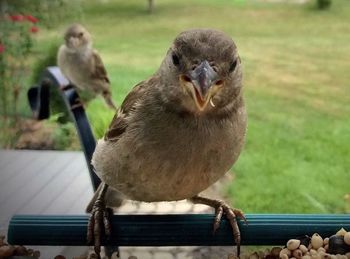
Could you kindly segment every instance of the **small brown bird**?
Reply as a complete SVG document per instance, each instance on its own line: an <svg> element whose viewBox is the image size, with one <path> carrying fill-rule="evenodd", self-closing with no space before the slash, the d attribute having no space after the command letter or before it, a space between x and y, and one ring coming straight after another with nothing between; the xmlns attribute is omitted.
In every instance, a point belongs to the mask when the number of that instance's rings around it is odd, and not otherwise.
<svg viewBox="0 0 350 259"><path fill-rule="evenodd" d="M237 209L233 209L223 201L206 198L198 194L214 183L227 172L238 158L244 143L247 119L242 93L242 74L241 63L236 46L230 37L219 31L208 29L193 29L181 33L177 36L158 70L151 78L136 85L125 99L121 107L113 119L103 139L98 141L92 160L93 165L102 182L87 210L92 212L88 230L88 239L95 242L95 251L99 254L100 234L95 232L105 223L106 234L110 232L109 223L103 219L107 216L106 208L120 205L122 199L128 199L148 202L186 200L215 207L214 232L219 226L222 215L227 217L232 227L239 254L240 236L236 216L245 219L243 213Z"/></svg>
<svg viewBox="0 0 350 259"><path fill-rule="evenodd" d="M82 95L89 99L94 98L97 94L101 94L110 108L116 110L116 107L112 99L109 79L101 58L96 50L92 48L92 42L90 33L80 24L73 24L67 28L64 36L65 44L61 45L58 52L57 59L58 65L62 72L79 90L83 90Z"/></svg>

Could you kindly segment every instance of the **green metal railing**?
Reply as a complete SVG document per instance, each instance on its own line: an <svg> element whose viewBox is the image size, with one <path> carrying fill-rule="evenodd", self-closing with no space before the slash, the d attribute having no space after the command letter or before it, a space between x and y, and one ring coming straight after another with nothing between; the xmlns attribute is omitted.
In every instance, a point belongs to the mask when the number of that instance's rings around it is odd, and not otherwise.
<svg viewBox="0 0 350 259"><path fill-rule="evenodd" d="M215 234L212 233L213 215L203 214L193 215L113 215L112 220L112 237L108 240L103 240L102 245L135 246L207 246L230 245L234 244L231 227L227 221L223 220L220 227ZM242 238L242 245L284 245L289 239L317 233L324 237L333 235L342 227L350 230L350 215L333 215L261 214L246 214L248 224L239 221ZM50 245L81 246L86 245L86 235L88 216L43 216L17 215L11 219L8 232L8 241L13 244L34 245Z"/></svg>

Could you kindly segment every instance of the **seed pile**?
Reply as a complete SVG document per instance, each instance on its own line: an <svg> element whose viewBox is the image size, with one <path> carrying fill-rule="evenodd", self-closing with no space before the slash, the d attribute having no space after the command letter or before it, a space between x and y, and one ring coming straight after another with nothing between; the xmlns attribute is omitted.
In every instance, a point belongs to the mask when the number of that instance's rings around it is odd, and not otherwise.
<svg viewBox="0 0 350 259"><path fill-rule="evenodd" d="M39 258L40 256L40 252L36 250L30 249L25 248L27 247L22 246L14 245L16 246L8 245L8 244L4 242L5 236L0 236L0 259L6 258L12 256L28 256L34 258Z"/></svg>
<svg viewBox="0 0 350 259"><path fill-rule="evenodd" d="M350 259L350 232L348 232L342 228L336 234L329 237L323 238L317 233L313 234L312 237L306 236L301 238L295 239L290 239L284 248L279 247L275 247L261 251L255 252L247 255L242 253L241 259Z"/></svg>
<svg viewBox="0 0 350 259"><path fill-rule="evenodd" d="M14 245L10 245L4 242L6 236L0 235L0 259L4 259L9 258L15 256L37 259L40 257L40 251L35 250L24 247L26 246ZM87 256L79 256L72 258L75 259L97 259L97 256L93 253ZM66 257L62 255L58 255L53 258L55 259L66 259Z"/></svg>

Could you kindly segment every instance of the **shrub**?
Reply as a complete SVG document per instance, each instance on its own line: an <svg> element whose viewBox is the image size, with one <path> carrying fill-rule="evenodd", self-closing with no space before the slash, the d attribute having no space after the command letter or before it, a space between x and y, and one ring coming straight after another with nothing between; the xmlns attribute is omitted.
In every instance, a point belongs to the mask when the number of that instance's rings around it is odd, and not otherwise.
<svg viewBox="0 0 350 259"><path fill-rule="evenodd" d="M0 137L0 147L11 147L11 144L18 133L15 129L19 121L19 114L24 111L19 111L19 103L25 99L26 90L29 85L28 78L32 74L31 67L33 59L32 50L35 43L35 35L40 33L40 28L45 27L53 27L63 20L70 18L76 18L80 16L81 12L79 1L53 0L40 0L36 1L28 0L2 0L0 6L0 108L1 130L6 137Z"/></svg>
<svg viewBox="0 0 350 259"><path fill-rule="evenodd" d="M0 103L1 101L0 110L1 119L3 122L4 132L7 136L3 145L7 146L12 142L12 138L17 134L13 129L18 121L19 112L18 109L19 101L26 78L29 72L27 68L28 64L28 56L30 53L33 46L33 37L39 31L38 26L39 19L30 14L25 15L19 14L7 14L2 13L0 16Z"/></svg>
<svg viewBox="0 0 350 259"><path fill-rule="evenodd" d="M318 9L326 9L330 7L332 2L331 0L317 0L317 5Z"/></svg>

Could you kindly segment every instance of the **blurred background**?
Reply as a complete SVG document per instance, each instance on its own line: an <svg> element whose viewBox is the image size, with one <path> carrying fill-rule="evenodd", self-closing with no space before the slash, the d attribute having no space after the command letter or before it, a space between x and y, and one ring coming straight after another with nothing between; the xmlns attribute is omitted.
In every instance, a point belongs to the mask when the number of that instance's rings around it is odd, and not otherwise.
<svg viewBox="0 0 350 259"><path fill-rule="evenodd" d="M94 46L99 52L104 62L111 82L114 100L119 106L132 87L137 83L147 78L157 70L171 43L178 33L189 28L200 27L216 28L232 36L238 46L244 69L244 87L249 119L246 145L238 161L231 171L232 181L221 190L225 198L247 213L350 213L350 30L350 0L149 0L82 0L78 1L58 0L0 0L0 126L0 149L36 149L79 150L80 146L74 126L59 107L53 107L51 119L40 122L33 120L26 97L28 88L36 83L45 66L56 65L57 48L63 43L63 33L66 27L74 22L82 23L92 34ZM86 105L87 113L96 138L101 138L114 114L105 105L102 98L98 98Z"/></svg>

